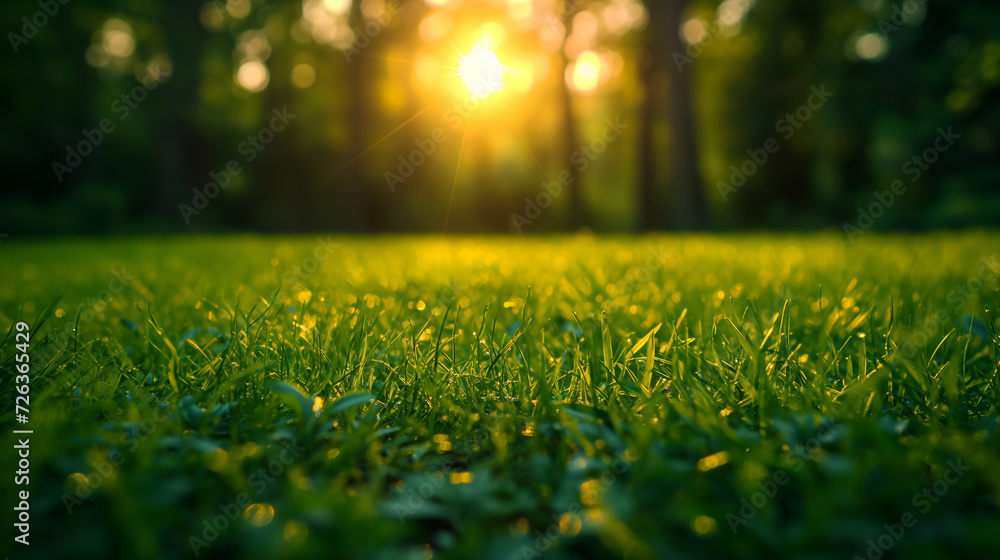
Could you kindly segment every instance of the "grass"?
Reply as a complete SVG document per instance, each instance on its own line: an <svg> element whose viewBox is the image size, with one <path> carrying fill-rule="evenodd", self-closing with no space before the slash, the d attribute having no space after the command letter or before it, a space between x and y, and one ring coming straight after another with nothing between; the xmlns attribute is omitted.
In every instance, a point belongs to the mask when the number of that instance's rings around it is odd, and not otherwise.
<svg viewBox="0 0 1000 560"><path fill-rule="evenodd" d="M31 326L31 546L12 545L12 558L83 554L89 557L389 558L801 558L978 557L999 545L1000 453L996 437L1000 351L996 258L1000 236L989 232L905 237L867 236L852 247L837 235L787 236L753 235L628 238L295 238L221 237L101 241L7 242L0 249L0 330L12 333L18 320ZM14 430L14 341L11 333L0 348L5 426ZM13 477L3 476L4 495L14 495Z"/></svg>

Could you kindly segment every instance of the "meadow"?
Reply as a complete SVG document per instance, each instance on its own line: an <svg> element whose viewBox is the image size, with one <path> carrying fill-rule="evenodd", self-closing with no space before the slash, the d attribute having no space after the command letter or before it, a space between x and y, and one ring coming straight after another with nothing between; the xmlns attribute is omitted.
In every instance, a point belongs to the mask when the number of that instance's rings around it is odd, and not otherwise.
<svg viewBox="0 0 1000 560"><path fill-rule="evenodd" d="M807 235L750 234L625 237L295 237L217 236L135 239L6 241L0 249L0 354L4 433L30 428L30 547L13 542L17 529L3 523L10 558L308 558L426 559L709 558L978 558L1000 547L1000 449L996 436L1000 384L1000 234L978 232L858 237L854 245L833 232ZM30 421L15 422L18 326L30 333ZM4 453L4 496L27 487L14 485L15 453Z"/></svg>

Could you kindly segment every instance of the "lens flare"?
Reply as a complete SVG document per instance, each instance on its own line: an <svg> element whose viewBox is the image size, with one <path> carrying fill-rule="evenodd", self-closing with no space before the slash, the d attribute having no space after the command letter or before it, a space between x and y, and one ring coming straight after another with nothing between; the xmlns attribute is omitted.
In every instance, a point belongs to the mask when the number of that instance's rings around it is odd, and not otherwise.
<svg viewBox="0 0 1000 560"><path fill-rule="evenodd" d="M476 45L470 52L463 56L459 62L458 75L474 98L486 97L504 89L503 78L504 69L493 51L488 48L487 42L483 41Z"/></svg>

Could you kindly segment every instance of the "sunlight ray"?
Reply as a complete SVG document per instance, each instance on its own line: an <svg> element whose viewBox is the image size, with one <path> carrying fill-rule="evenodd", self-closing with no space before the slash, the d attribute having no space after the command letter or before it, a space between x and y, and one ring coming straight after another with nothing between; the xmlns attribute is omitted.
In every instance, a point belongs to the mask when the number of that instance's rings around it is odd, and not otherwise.
<svg viewBox="0 0 1000 560"><path fill-rule="evenodd" d="M528 144L525 144L525 147L531 156L533 161L546 180L550 180L551 179L549 175L540 162L538 158L534 152Z"/></svg>
<svg viewBox="0 0 1000 560"><path fill-rule="evenodd" d="M393 57L389 57L360 53L356 53L356 56L361 56L376 59L389 61L406 63L416 65L420 65L457 71L458 67L454 67L424 62Z"/></svg>
<svg viewBox="0 0 1000 560"><path fill-rule="evenodd" d="M460 149L459 156L448 205L444 227L444 231L446 234L449 223L450 216L458 179L464 154L464 150L472 116L470 114L465 124L465 128L463 135L462 143Z"/></svg>
<svg viewBox="0 0 1000 560"><path fill-rule="evenodd" d="M336 171L338 173L362 157L381 143L415 119L421 114L428 110L434 103L430 103L422 109L391 131L357 155L350 160L339 167Z"/></svg>

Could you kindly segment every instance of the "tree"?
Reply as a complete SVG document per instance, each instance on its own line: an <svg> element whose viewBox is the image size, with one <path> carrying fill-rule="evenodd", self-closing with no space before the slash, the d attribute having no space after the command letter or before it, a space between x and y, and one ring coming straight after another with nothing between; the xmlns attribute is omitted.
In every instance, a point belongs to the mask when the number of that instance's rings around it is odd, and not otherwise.
<svg viewBox="0 0 1000 560"><path fill-rule="evenodd" d="M366 61L361 57L354 57L350 60L348 72L350 102L349 131L354 146L366 146L367 106L371 96L369 92L374 88L366 71ZM350 206L359 211L357 226L367 232L378 231L382 226L382 211L375 187L358 167L351 180L341 184L346 191L345 199L350 201ZM363 30L366 24L362 10L362 0L353 0L350 10L350 24L354 29Z"/></svg>
<svg viewBox="0 0 1000 560"><path fill-rule="evenodd" d="M684 54L685 48L679 34L680 24L687 2L683 0L646 1L650 22L646 37L647 48L651 56L650 67L643 72L642 78L645 85L646 97L644 101L640 148L640 185L639 189L640 229L655 229L659 224L654 209L654 192L661 183L656 178L655 164L659 158L651 130L658 109L666 111L671 125L670 169L671 200L668 226L678 230L703 229L709 226L709 217L699 167L695 119L692 100L691 66L673 64L674 54ZM656 76L664 71L669 77L669 93L664 107L660 105L663 101L656 94Z"/></svg>
<svg viewBox="0 0 1000 560"><path fill-rule="evenodd" d="M182 0L176 10L163 10L162 30L170 49L173 71L160 96L162 111L157 115L161 139L157 151L158 167L156 191L153 203L156 213L166 221L178 220L177 204L190 196L191 186L202 184L206 173L203 154L206 148L205 136L193 123L192 115L199 102L201 79L200 67L206 51L207 33L199 18L200 0Z"/></svg>
<svg viewBox="0 0 1000 560"><path fill-rule="evenodd" d="M564 163L569 162L578 146L578 135L572 101L572 97L566 78L569 61L564 44L557 55L558 65L556 69L557 83L563 114L563 129ZM568 169L571 174L571 181L567 188L570 199L570 226L575 229L588 224L582 190L580 174L575 165L569 165ZM564 0L564 23L567 37L571 35L573 18L578 12L579 0Z"/></svg>

